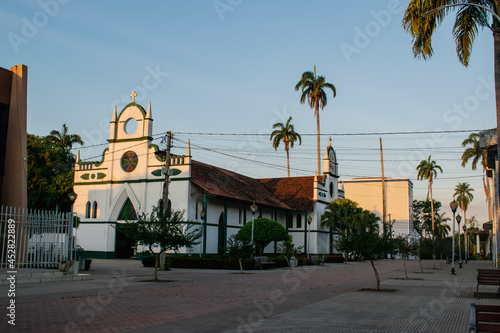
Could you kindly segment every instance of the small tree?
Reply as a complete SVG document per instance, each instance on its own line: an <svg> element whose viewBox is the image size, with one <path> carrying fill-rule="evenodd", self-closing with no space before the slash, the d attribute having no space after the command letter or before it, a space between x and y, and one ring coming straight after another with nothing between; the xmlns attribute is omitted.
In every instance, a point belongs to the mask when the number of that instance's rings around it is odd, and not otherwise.
<svg viewBox="0 0 500 333"><path fill-rule="evenodd" d="M400 254L403 258L404 266L405 278L408 279L407 271L406 262L407 257L411 250L411 245L408 241L407 237L403 235L401 235L396 238L396 242L398 246L398 249Z"/></svg>
<svg viewBox="0 0 500 333"><path fill-rule="evenodd" d="M183 247L191 247L199 243L197 240L201 235L199 229L191 230L194 225L184 220L182 211L173 211L169 214L163 214L161 210L157 207L153 207L152 211L150 215L144 213L139 214L137 222L127 222L129 227L126 230L127 235L142 245L147 246L155 258L154 281L159 281L157 275L159 260L161 253L170 250L177 251Z"/></svg>
<svg viewBox="0 0 500 333"><path fill-rule="evenodd" d="M380 291L380 278L377 270L375 266L374 261L384 253L393 251L393 242L386 237L379 235L379 227L378 222L380 218L371 212L364 209L362 212L358 214L350 220L344 233L342 233L337 241L337 249L353 254L363 259L370 260L371 265L377 282L376 291Z"/></svg>
<svg viewBox="0 0 500 333"><path fill-rule="evenodd" d="M237 257L239 263L240 269L240 273L243 273L242 259L246 258L250 258L254 250L254 247L249 240L240 240L236 238L236 235L232 235L228 240L228 245L227 249L229 254L233 256Z"/></svg>
<svg viewBox="0 0 500 333"><path fill-rule="evenodd" d="M267 245L273 241L286 241L289 236L286 229L279 223L277 221L265 218L258 218L254 220L254 233L253 238L258 255L262 255L264 249ZM249 222L244 225L236 235L236 239L243 241L250 241L252 238L251 234L252 232L252 222Z"/></svg>
<svg viewBox="0 0 500 333"><path fill-rule="evenodd" d="M292 237L289 235L287 240L282 242L278 247L278 251L283 254L285 258L290 269L292 269L292 267L290 263L290 258L299 252L301 252L303 248L303 246L296 247L292 240Z"/></svg>

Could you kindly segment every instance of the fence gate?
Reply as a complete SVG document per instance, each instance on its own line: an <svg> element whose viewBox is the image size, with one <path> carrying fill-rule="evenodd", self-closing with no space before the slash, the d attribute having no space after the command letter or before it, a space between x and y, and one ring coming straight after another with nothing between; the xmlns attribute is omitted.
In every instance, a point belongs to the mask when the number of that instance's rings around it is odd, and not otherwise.
<svg viewBox="0 0 500 333"><path fill-rule="evenodd" d="M0 268L14 269L15 268L34 268L57 269L62 260L74 260L74 247L73 224L72 213L58 213L46 211L30 210L2 206L0 209Z"/></svg>

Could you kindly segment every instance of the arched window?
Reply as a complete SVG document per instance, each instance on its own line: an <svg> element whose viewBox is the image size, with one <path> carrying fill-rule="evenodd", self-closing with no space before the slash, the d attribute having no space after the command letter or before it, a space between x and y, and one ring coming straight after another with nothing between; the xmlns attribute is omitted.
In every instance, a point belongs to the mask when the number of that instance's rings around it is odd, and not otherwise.
<svg viewBox="0 0 500 333"><path fill-rule="evenodd" d="M98 206L96 201L94 201L92 205L92 218L95 218L93 219L97 218L97 208Z"/></svg>
<svg viewBox="0 0 500 333"><path fill-rule="evenodd" d="M91 214L91 204L89 200L86 204L85 217L86 218L90 218Z"/></svg>
<svg viewBox="0 0 500 333"><path fill-rule="evenodd" d="M333 186L333 182L330 182L330 189L329 187L330 193L330 197L333 197L334 192L332 191L334 190Z"/></svg>
<svg viewBox="0 0 500 333"><path fill-rule="evenodd" d="M293 228L293 216L294 215L290 214L289 213L287 221L288 222L288 226L289 230L291 228Z"/></svg>
<svg viewBox="0 0 500 333"><path fill-rule="evenodd" d="M296 228L302 228L302 219L301 214L297 214L296 221Z"/></svg>
<svg viewBox="0 0 500 333"><path fill-rule="evenodd" d="M243 224L243 207L240 206L239 211L239 220L238 220L240 225Z"/></svg>
<svg viewBox="0 0 500 333"><path fill-rule="evenodd" d="M137 220L137 215L134 207L132 203L128 197L125 202L119 215L118 220Z"/></svg>

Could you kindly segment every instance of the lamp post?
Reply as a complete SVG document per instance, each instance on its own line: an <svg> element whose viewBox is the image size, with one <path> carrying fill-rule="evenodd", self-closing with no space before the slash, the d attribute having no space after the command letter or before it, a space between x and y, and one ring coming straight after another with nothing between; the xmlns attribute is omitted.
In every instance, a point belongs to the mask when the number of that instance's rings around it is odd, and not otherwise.
<svg viewBox="0 0 500 333"><path fill-rule="evenodd" d="M458 203L454 200L450 203L450 207L453 213L453 217L452 244L452 264L451 275L456 275L455 270L454 264L455 260L453 259L455 259L454 254L455 256L455 217L456 211L458 207Z"/></svg>
<svg viewBox="0 0 500 333"><path fill-rule="evenodd" d="M251 241L253 248L254 246L254 216L257 211L258 208L254 201L250 208L252 215L252 220L251 237ZM253 256L253 249L252 251L252 258Z"/></svg>
<svg viewBox="0 0 500 333"><path fill-rule="evenodd" d="M77 198L77 194L72 190L71 191L68 195L68 199L70 200L71 204L71 224L69 227L69 237L68 256L69 260L72 260L73 256L74 241L73 236L74 219L73 212L73 205Z"/></svg>
<svg viewBox="0 0 500 333"><path fill-rule="evenodd" d="M458 252L459 250L459 268L464 268L462 267L461 252L461 238L460 227L460 223L462 218L460 214L456 216L456 218L458 226L458 233L459 247Z"/></svg>
<svg viewBox="0 0 500 333"><path fill-rule="evenodd" d="M464 258L466 264L468 261L468 251L467 232L466 224L464 221L464 226L463 224L462 228L464 232Z"/></svg>
<svg viewBox="0 0 500 333"><path fill-rule="evenodd" d="M309 259L310 253L310 226L312 221L312 217L310 216L307 217L308 228L308 232L307 247L307 256Z"/></svg>
<svg viewBox="0 0 500 333"><path fill-rule="evenodd" d="M202 253L202 249L203 249L205 245L204 243L205 239L204 235L205 217L206 213L203 209L200 213L200 216L203 222L202 231L202 243L200 245L200 253L199 255L201 259Z"/></svg>

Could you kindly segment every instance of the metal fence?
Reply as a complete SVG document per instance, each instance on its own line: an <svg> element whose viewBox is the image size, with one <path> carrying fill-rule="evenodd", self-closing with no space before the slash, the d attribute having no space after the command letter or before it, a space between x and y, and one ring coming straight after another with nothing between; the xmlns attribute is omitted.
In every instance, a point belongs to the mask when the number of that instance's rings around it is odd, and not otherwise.
<svg viewBox="0 0 500 333"><path fill-rule="evenodd" d="M63 260L74 260L75 255L74 251L73 218L71 213L58 213L46 211L27 210L11 207L6 207L2 206L0 209L0 268L14 269L21 268L34 268L57 269Z"/></svg>

